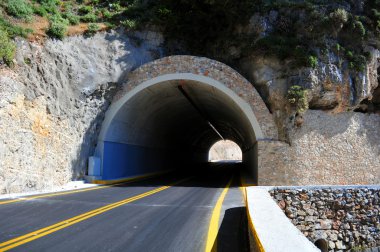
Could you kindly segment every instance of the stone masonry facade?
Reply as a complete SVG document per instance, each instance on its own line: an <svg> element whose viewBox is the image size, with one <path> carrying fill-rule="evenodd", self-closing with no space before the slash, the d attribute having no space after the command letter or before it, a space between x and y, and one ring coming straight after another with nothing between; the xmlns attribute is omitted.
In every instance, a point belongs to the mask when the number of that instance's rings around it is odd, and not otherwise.
<svg viewBox="0 0 380 252"><path fill-rule="evenodd" d="M301 127L295 128L290 132L291 144L275 141L259 142L259 184L264 185L331 185L380 184L380 116L375 114L366 114L350 112L335 114L329 114L323 111L309 110L304 116L304 123Z"/></svg>
<svg viewBox="0 0 380 252"><path fill-rule="evenodd" d="M135 87L147 80L166 74L181 73L190 73L205 76L218 81L233 91L248 104L249 104L260 126L265 138L273 139L277 139L278 135L278 131L272 116L256 89L241 75L230 67L220 62L212 60L207 58L183 55L179 55L177 56L171 56L160 59L144 65L129 74L127 82L123 85L123 89L115 96L115 100L119 99Z"/></svg>
<svg viewBox="0 0 380 252"><path fill-rule="evenodd" d="M309 187L297 188L293 187L285 188L275 188L270 191L272 196L286 215L291 221L310 241L315 242L320 239L325 240L328 245L328 251L377 251L380 246L380 186L375 186L371 187L359 186L351 187Z"/></svg>

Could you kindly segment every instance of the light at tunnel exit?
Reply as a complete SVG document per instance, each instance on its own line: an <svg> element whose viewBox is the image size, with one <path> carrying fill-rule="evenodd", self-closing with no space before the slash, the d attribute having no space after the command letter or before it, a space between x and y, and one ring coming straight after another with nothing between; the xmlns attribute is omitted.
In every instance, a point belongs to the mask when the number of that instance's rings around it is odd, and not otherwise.
<svg viewBox="0 0 380 252"><path fill-rule="evenodd" d="M242 161L242 152L240 148L235 142L228 140L222 140L217 142L210 148L209 152L209 156L208 160L211 162L226 161Z"/></svg>

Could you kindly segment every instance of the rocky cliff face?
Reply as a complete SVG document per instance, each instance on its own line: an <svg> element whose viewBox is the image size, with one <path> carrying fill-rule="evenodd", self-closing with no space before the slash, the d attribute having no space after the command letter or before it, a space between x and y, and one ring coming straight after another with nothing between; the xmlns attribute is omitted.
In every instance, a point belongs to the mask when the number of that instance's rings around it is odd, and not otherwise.
<svg viewBox="0 0 380 252"><path fill-rule="evenodd" d="M354 4L343 2L339 4L332 2L316 9L312 6L305 7L292 3L285 7L279 7L255 13L243 30L255 38L254 44L259 44L255 51L244 55L241 51L237 58L237 66L257 88L276 118L282 139L288 141L287 131L294 126L302 123L302 115L297 115L293 105L289 102L288 93L291 86L298 86L307 91L308 108L316 110L321 110L332 113L339 113L349 111L380 113L379 100L379 86L378 73L380 57L376 39L370 40L371 34L370 27L363 31L367 35L358 39L355 30L350 30L352 25L347 13L352 13L351 19L360 19L366 12L363 6L369 7L369 1L364 1L361 7ZM333 22L338 14L343 16L339 27L334 28ZM311 18L313 14L328 23L319 23ZM347 48L343 48L341 44L345 44ZM327 32L331 27L334 31ZM290 37L294 35L294 40Z"/></svg>
<svg viewBox="0 0 380 252"><path fill-rule="evenodd" d="M162 55L161 48L162 38L159 34L147 32L135 34L128 36L121 32L100 33L92 37L86 38L82 36L68 38L62 41L48 40L44 46L18 39L18 52L16 58L16 66L12 69L3 67L0 71L0 193L18 192L43 189L63 184L73 179L82 178L86 171L87 157L93 153L103 117L112 97L113 93L117 90L119 82L125 79L129 71Z"/></svg>
<svg viewBox="0 0 380 252"><path fill-rule="evenodd" d="M360 73L351 73L350 70L344 67L339 67L339 57L333 54L329 55L314 68L305 68L305 67L293 69L279 62L276 58L259 57L252 56L243 61L242 66L248 77L259 91L277 120L283 140L287 139L287 134L289 129L296 125L294 113L296 113L288 99L288 91L291 86L297 85L307 90L307 99L309 104L309 108L315 110L322 110L331 113L338 113L357 110L363 112L379 113L378 106L379 94L378 87L379 85L377 68L379 68L380 56L380 52L376 49L371 49L371 59L366 66L364 71Z"/></svg>

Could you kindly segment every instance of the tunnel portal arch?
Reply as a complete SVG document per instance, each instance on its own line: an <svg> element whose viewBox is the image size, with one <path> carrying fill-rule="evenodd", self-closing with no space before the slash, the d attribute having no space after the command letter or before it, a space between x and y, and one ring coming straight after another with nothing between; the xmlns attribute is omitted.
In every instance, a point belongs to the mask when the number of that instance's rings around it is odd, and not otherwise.
<svg viewBox="0 0 380 252"><path fill-rule="evenodd" d="M204 162L208 160L208 149L221 138L231 139L239 145L243 153L243 163L257 179L257 141L269 138L277 138L277 131L272 116L260 96L251 83L234 70L223 63L201 57L179 55L167 57L151 62L140 67L129 74L125 83L115 96L106 114L98 139L96 150L94 156L90 158L88 175L105 180L110 180L158 172L190 162Z"/></svg>

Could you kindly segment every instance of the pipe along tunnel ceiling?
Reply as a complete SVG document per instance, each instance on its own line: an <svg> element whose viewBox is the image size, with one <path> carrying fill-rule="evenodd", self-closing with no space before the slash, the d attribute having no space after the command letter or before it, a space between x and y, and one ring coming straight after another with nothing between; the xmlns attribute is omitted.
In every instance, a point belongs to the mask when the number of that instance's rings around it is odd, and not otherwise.
<svg viewBox="0 0 380 252"><path fill-rule="evenodd" d="M256 140L252 124L240 106L227 94L214 86L193 80L168 80L144 88L131 97L120 107L111 120L102 140L102 170L101 174L102 179L114 179L138 175L171 169L179 169L185 165L208 161L208 154L212 145L223 138L231 140L238 144L243 153L243 164L245 161L244 152L252 153ZM250 155L251 161L256 158Z"/></svg>

